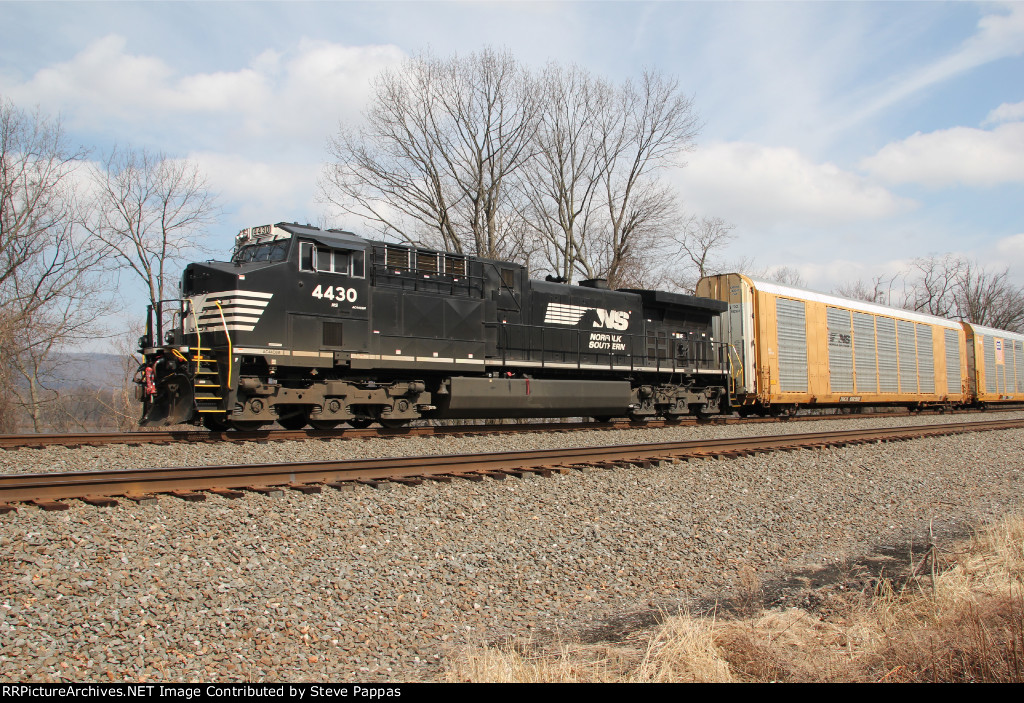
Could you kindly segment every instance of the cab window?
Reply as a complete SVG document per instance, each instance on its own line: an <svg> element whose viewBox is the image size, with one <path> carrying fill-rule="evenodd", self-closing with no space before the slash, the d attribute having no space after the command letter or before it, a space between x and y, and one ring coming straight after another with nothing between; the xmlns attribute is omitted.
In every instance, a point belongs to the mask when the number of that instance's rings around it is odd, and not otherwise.
<svg viewBox="0 0 1024 703"><path fill-rule="evenodd" d="M340 275L349 275L360 278L364 277L364 252L333 248L311 242L302 242L300 246L300 271L314 271L320 273L332 273Z"/></svg>
<svg viewBox="0 0 1024 703"><path fill-rule="evenodd" d="M289 242L285 240L248 245L241 248L236 252L233 258L234 262L242 263L259 262L278 262L283 261L287 258L287 254Z"/></svg>

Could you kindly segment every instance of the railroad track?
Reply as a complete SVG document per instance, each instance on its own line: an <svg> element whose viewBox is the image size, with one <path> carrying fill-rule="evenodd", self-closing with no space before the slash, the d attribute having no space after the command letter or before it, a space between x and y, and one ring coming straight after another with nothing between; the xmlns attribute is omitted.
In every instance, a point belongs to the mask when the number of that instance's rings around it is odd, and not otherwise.
<svg viewBox="0 0 1024 703"><path fill-rule="evenodd" d="M321 430L310 429L296 430L273 430L212 432L203 430L177 430L155 431L12 434L0 434L0 449L42 448L49 446L62 446L70 448L116 444L138 445L155 444L219 442L263 442L347 439L361 439L385 437L454 436L620 429L711 424L762 423L869 418L902 417L909 413L900 412L841 415L802 415L794 417L750 417L714 416L700 420L690 417L671 422L656 420L645 422L616 421L608 422L538 422L503 424L427 426L416 426L404 428L380 428ZM994 413L1021 409L1014 407L989 411Z"/></svg>
<svg viewBox="0 0 1024 703"><path fill-rule="evenodd" d="M120 497L137 502L154 501L157 494L170 494L189 501L205 500L207 492L234 499L250 492L281 494L285 489L317 494L327 487L342 490L361 485L377 487L391 483L414 485L427 481L503 479L531 474L550 475L594 468L611 468L627 465L649 466L655 462L745 456L764 452L809 449L1024 427L1023 419L888 428L873 428L841 431L660 443L459 455L241 465L8 475L0 477L0 512L11 512L19 502L50 510L68 509L67 499L79 499L96 506L116 506Z"/></svg>

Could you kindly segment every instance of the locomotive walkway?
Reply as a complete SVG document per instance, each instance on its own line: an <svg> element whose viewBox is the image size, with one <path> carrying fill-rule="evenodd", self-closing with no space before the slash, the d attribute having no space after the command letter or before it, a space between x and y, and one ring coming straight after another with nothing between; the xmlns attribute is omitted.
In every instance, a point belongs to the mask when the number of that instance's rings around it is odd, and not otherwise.
<svg viewBox="0 0 1024 703"><path fill-rule="evenodd" d="M1024 419L894 427L723 439L493 453L338 461L324 461L266 464L29 474L0 476L0 513L15 510L14 504L25 503L49 510L64 510L70 506L60 500L77 499L98 506L117 506L119 497L138 502L155 500L157 494L169 494L191 502L205 500L205 491L230 498L242 497L246 491L275 495L289 489L314 494L326 487L343 490L363 484L377 488L392 483L414 485L427 481L503 479L531 474L549 475L553 472L585 471L595 467L608 469L626 465L649 467L652 463L707 458L728 458L775 451L788 451L901 440L1024 427Z"/></svg>

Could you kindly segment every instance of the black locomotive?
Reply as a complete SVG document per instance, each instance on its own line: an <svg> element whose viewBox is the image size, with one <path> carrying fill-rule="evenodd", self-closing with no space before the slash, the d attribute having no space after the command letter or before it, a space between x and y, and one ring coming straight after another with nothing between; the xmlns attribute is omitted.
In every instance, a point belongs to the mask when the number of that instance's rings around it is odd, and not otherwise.
<svg viewBox="0 0 1024 703"><path fill-rule="evenodd" d="M191 263L182 274L181 299L151 306L141 348L145 361L137 376L143 426L201 422L210 429L254 429L274 421L287 428L332 428L340 424L397 426L419 418L567 417L573 416L650 418L716 413L727 399L724 354L711 337L712 322L728 305L718 301L652 290L609 290L602 280L575 284L530 280L523 265L364 239L347 232L283 223L244 230L237 237L232 262Z"/></svg>

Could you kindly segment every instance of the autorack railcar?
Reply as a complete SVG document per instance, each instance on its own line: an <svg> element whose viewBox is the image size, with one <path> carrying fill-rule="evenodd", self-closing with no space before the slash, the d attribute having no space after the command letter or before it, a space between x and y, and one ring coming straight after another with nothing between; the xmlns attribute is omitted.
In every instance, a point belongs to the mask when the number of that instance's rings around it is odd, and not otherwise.
<svg viewBox="0 0 1024 703"><path fill-rule="evenodd" d="M726 302L729 307L717 323L716 335L729 350L731 361L730 393L733 407L740 413L780 414L810 407L906 406L913 409L958 407L1024 400L1024 335L988 328L929 315L758 280L736 273L705 277L698 284L696 293Z"/></svg>
<svg viewBox="0 0 1024 703"><path fill-rule="evenodd" d="M971 371L967 378L973 398L980 404L1024 401L1024 335L969 323L963 323L967 338L967 348Z"/></svg>

